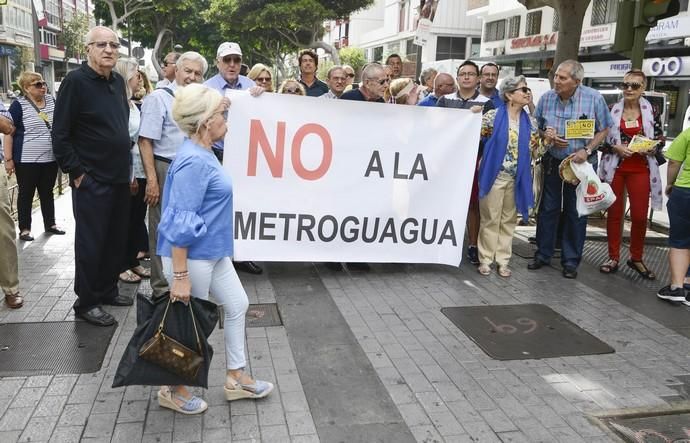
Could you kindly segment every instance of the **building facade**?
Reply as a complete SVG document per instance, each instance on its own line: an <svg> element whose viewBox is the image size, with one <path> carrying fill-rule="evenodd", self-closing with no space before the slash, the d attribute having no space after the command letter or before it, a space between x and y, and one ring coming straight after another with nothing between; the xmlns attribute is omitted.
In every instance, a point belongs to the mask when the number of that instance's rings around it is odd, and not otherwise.
<svg viewBox="0 0 690 443"><path fill-rule="evenodd" d="M4 98L11 91L12 85L22 71L29 69L41 73L49 85L51 92L55 90L55 86L66 74L68 65L78 63L78 60L72 59L66 62L64 48L59 39L62 26L72 18L76 12L87 14L93 25L93 15L94 5L93 0L10 0L6 5L0 6L0 93Z"/></svg>
<svg viewBox="0 0 690 443"><path fill-rule="evenodd" d="M553 63L561 17L550 7L528 10L516 0L472 0L467 13L483 20L480 60L491 60L503 66L513 67L516 73L534 77L547 77ZM680 15L662 20L648 33L643 70L649 78L647 89L666 93L668 97L668 136L674 136L682 130L685 111L690 103L690 15L688 11L688 0L681 0ZM612 51L616 29L618 0L592 0L584 17L578 59L585 68L585 83L599 89L614 89L631 66L630 60Z"/></svg>
<svg viewBox="0 0 690 443"><path fill-rule="evenodd" d="M403 59L403 76L416 77L423 66L441 60L461 60L479 56L482 21L477 18L467 16L467 0L438 0L434 2L435 14L425 46L419 46L414 44L421 7L424 2L419 0L376 0L370 8L356 13L346 20L334 21L327 24L325 41L338 47L353 46L364 49L368 61L384 62L388 55L398 53Z"/></svg>

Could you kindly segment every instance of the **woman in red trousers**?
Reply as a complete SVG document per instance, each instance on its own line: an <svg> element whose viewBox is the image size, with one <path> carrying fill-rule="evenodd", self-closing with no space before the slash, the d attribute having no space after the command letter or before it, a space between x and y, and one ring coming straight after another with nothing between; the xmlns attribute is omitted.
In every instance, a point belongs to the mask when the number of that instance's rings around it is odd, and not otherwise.
<svg viewBox="0 0 690 443"><path fill-rule="evenodd" d="M655 156L657 149L662 149L664 140L660 117L648 100L642 96L646 86L646 76L641 70L631 70L626 73L620 87L624 98L613 106L611 113L615 125L609 130L606 146L602 150L603 154L599 167L599 175L602 180L610 183L617 198L614 204L608 209L607 222L607 231L609 259L600 266L600 271L607 274L616 272L619 268L624 204L623 194L626 189L630 203L631 226L630 243L630 258L626 264L646 279L653 280L657 277L642 261L650 196L653 210L662 210L662 186L658 163ZM656 148L645 151L635 151L628 146L635 134L660 141Z"/></svg>

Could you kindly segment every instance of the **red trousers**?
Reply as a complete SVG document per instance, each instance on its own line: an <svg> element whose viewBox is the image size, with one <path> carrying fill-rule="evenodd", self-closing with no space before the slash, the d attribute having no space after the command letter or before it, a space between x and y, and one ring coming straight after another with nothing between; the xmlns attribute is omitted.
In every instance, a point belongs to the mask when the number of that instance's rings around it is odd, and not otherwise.
<svg viewBox="0 0 690 443"><path fill-rule="evenodd" d="M629 158L622 160L615 173L611 186L616 196L616 201L608 208L607 217L607 232L609 257L620 262L620 252L622 233L623 211L624 205L623 194L624 188L627 189L628 198L630 202L631 232L630 247L630 256L633 261L642 261L650 195L650 179L648 166L646 158L641 155L635 154Z"/></svg>

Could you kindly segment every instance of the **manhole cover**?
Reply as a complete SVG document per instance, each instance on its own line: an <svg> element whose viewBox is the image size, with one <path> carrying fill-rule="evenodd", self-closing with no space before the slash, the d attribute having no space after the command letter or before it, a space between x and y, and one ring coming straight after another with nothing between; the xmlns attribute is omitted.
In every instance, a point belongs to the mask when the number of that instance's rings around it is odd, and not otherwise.
<svg viewBox="0 0 690 443"><path fill-rule="evenodd" d="M604 417L600 419L608 427L627 442L636 443L690 443L690 409L678 411L667 411L644 414L627 415Z"/></svg>
<svg viewBox="0 0 690 443"><path fill-rule="evenodd" d="M250 304L246 314L246 327L259 327L282 326L283 324L276 303L271 303L269 304Z"/></svg>
<svg viewBox="0 0 690 443"><path fill-rule="evenodd" d="M485 352L494 359L504 360L535 359L568 356L610 353L615 352L610 346L568 320L547 306L539 304L523 304L519 305L451 307L440 310Z"/></svg>
<svg viewBox="0 0 690 443"><path fill-rule="evenodd" d="M89 373L98 371L101 367L112 336L116 329L116 325L108 327L99 327L81 321L77 322L53 322L0 324L0 377L13 376L23 376L43 374L66 374Z"/></svg>

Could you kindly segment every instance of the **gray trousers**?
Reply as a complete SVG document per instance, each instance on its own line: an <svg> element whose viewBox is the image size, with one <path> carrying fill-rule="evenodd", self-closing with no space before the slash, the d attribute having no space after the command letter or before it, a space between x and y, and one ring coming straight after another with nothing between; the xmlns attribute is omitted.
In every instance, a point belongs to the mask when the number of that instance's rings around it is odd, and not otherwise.
<svg viewBox="0 0 690 443"><path fill-rule="evenodd" d="M157 230L161 217L161 211L162 199L165 181L170 164L160 160L154 159L156 174L158 182L160 195L160 200L158 204L154 206L149 206L149 210L148 214L149 218L149 252L151 259L151 271L150 284L152 288L152 297L155 298L163 296L169 290L169 286L164 274L161 259L157 254Z"/></svg>
<svg viewBox="0 0 690 443"><path fill-rule="evenodd" d="M4 294L13 295L18 293L19 280L18 279L18 258L16 244L16 233L14 220L12 219L8 192L8 180L4 165L0 165L0 286Z"/></svg>

